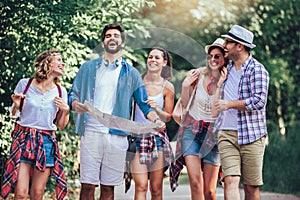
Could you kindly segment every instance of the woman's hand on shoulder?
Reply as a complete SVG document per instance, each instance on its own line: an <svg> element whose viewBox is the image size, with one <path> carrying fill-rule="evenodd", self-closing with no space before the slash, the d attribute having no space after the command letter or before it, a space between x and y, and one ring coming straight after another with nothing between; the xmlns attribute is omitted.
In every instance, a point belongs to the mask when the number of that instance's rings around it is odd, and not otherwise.
<svg viewBox="0 0 300 200"><path fill-rule="evenodd" d="M185 87L188 87L194 83L196 79L197 80L199 78L200 74L200 70L196 69L193 69L189 71L187 75L182 84L184 88Z"/></svg>
<svg viewBox="0 0 300 200"><path fill-rule="evenodd" d="M228 71L226 67L223 67L221 71L220 72L220 78L218 82L217 87L221 87L222 85L225 81L227 79Z"/></svg>

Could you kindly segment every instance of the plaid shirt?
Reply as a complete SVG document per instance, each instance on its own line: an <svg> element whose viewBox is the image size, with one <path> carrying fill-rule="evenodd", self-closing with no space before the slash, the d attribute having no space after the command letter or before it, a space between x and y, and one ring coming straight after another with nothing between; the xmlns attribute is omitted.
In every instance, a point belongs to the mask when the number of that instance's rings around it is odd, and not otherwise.
<svg viewBox="0 0 300 200"><path fill-rule="evenodd" d="M175 162L172 163L169 169L170 175L170 186L173 193L176 189L178 185L178 180L181 170L182 170L185 163L182 150L182 137L184 132L187 127L188 129L191 125L193 128L192 132L196 135L198 133L207 132L208 128L209 129L210 124L211 123L202 121L203 120L198 121L191 117L192 116L187 115L186 119L179 131L178 138L177 136L176 152L175 156L176 158Z"/></svg>
<svg viewBox="0 0 300 200"><path fill-rule="evenodd" d="M267 135L266 118L266 108L268 92L269 78L269 74L263 65L253 58L251 53L247 60L243 63L242 68L243 72L238 86L239 90L238 97L239 95L239 100L243 100L246 107L246 111L238 110L238 125L237 129L238 133L238 144L240 145L247 144L251 143L264 136ZM234 67L234 63L230 62L227 67L228 71L228 74L233 67ZM226 87L226 82L225 82L222 89L221 96L224 97L224 87ZM222 121L222 114L218 118Z"/></svg>
<svg viewBox="0 0 300 200"><path fill-rule="evenodd" d="M146 164L149 166L150 166L155 162L158 157L158 152L156 142L155 135L151 135L150 137L141 137L140 140L140 152L139 150L140 156L140 163L142 164ZM158 133L158 136L162 139L162 143L164 155L164 161L165 166L170 166L171 163L173 159L173 154L172 149L170 145L169 139L165 131L163 132Z"/></svg>
<svg viewBox="0 0 300 200"><path fill-rule="evenodd" d="M152 135L148 137L141 137L140 140L140 152L139 150L140 156L140 162L141 164L145 164L148 166L150 166L157 160L158 156L158 152L156 142L155 135ZM164 156L164 167L166 167L170 166L174 158L174 157L170 143L166 131L164 131L157 134L162 139L162 143ZM127 168L127 170L124 175L125 181L125 191L126 193L129 189L131 185L131 180L132 178L129 165L125 168Z"/></svg>
<svg viewBox="0 0 300 200"><path fill-rule="evenodd" d="M54 176L56 179L56 196L58 200L62 200L67 192L66 179L64 174L63 167L56 139L53 137L55 133L54 131L39 130L34 128L24 127L16 123L12 136L13 139L10 152L10 156L6 163L6 167L4 177L1 194L3 198L7 198L13 186L16 182L18 177L18 170L20 162L23 146L26 145L26 150L23 154L24 157L35 161L35 167L39 170L43 172L46 168L46 159L45 152L43 149L43 140L42 135L46 135L49 139L49 140L53 142L55 150L54 165L53 169L51 171L51 176ZM28 142L25 144L25 141L28 136L29 138Z"/></svg>

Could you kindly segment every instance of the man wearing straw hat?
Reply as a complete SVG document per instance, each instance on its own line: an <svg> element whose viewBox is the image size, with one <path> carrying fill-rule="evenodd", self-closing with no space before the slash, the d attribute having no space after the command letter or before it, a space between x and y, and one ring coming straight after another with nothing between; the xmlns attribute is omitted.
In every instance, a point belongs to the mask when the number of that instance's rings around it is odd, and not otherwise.
<svg viewBox="0 0 300 200"><path fill-rule="evenodd" d="M263 184L262 176L263 158L265 147L265 140L267 135L266 120L266 108L269 80L269 74L263 65L254 58L250 52L256 45L253 44L253 33L238 25L234 25L227 34L221 36L225 38L224 46L227 51L228 57L231 60L227 66L228 73L227 78L221 89L221 94L222 100L217 100L215 104L217 110L221 111L219 117L222 121L219 129L218 142L223 173L225 199L240 199L239 185L240 180L244 186L245 199L260 199L259 186Z"/></svg>

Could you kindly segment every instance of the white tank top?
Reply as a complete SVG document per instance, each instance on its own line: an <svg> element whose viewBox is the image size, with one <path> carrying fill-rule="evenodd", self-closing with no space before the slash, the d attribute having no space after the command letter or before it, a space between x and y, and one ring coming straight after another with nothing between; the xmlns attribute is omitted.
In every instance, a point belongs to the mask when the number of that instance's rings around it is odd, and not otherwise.
<svg viewBox="0 0 300 200"><path fill-rule="evenodd" d="M164 98L163 94L165 86L167 81L165 80L162 87L161 92L157 95L153 96L149 96L147 97L151 100L155 100L157 105L159 108L163 108L164 102ZM150 121L146 118L141 110L137 104L135 106L135 110L134 121L142 123L150 123Z"/></svg>
<svg viewBox="0 0 300 200"><path fill-rule="evenodd" d="M211 105L214 100L214 95L209 95L203 87L204 75L202 75L200 81L199 79L198 85L193 102L191 106L189 111L189 115L193 117L196 120L202 120L206 122L212 122L216 120L216 118L212 118L211 107Z"/></svg>

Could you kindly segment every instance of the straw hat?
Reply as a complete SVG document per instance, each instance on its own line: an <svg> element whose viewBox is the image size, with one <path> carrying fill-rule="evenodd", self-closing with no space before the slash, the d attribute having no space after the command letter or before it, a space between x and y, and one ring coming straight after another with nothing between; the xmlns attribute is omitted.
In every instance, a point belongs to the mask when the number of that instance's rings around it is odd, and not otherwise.
<svg viewBox="0 0 300 200"><path fill-rule="evenodd" d="M221 35L222 37L229 38L252 49L252 48L257 47L255 46L257 45L253 44L254 34L246 29L238 25L235 25L234 24L228 33L229 34Z"/></svg>

